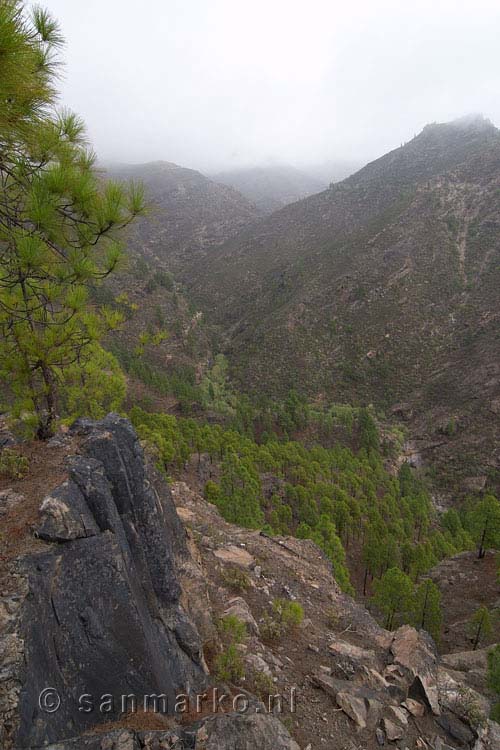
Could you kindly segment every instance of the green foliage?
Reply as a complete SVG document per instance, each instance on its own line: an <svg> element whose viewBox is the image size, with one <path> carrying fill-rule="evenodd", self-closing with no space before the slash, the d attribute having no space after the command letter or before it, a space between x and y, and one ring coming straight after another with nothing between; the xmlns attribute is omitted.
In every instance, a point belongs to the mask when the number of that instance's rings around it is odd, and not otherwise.
<svg viewBox="0 0 500 750"><path fill-rule="evenodd" d="M217 658L215 662L215 674L217 679L223 682L235 683L242 679L245 673L244 664L235 644L230 644Z"/></svg>
<svg viewBox="0 0 500 750"><path fill-rule="evenodd" d="M250 579L247 573L238 567L228 566L223 569L221 576L225 585L236 592L244 592L250 587Z"/></svg>
<svg viewBox="0 0 500 750"><path fill-rule="evenodd" d="M257 528L262 526L264 517L260 507L260 499L261 493L260 478L251 461L245 457L231 451L226 454L222 464L222 473L220 487L220 492L215 501L224 518L231 522L251 528Z"/></svg>
<svg viewBox="0 0 500 750"><path fill-rule="evenodd" d="M367 452L372 451L377 451L379 447L379 439L377 427L368 409L364 408L360 413L359 423L360 437L360 444Z"/></svg>
<svg viewBox="0 0 500 750"><path fill-rule="evenodd" d="M376 582L374 587L375 593L372 600L374 604L383 614L385 618L385 627L391 631L398 624L407 618L410 610L413 591L413 584L410 578L399 568L393 567L386 571L379 581Z"/></svg>
<svg viewBox="0 0 500 750"><path fill-rule="evenodd" d="M54 110L54 88L58 67L57 52L62 42L56 22L44 11L36 9L28 19L20 2L0 4L0 27L2 34L2 64L0 68L0 168L2 209L0 221L0 376L11 389L13 416L25 418L25 425L32 425L40 438L51 436L57 415L65 406L61 395L74 374L74 366L96 370L96 344L108 329L118 326L121 317L113 310L89 306L89 288L113 272L122 254L116 233L143 210L143 193L140 187L132 184L127 188L112 182L103 182L93 168L95 156L86 146L83 124L74 113ZM88 382L85 378L81 386L84 392Z"/></svg>
<svg viewBox="0 0 500 750"><path fill-rule="evenodd" d="M463 526L473 539L477 546L478 554L478 558L484 557L487 548L500 549L500 502L494 495L488 494L478 501L470 501L466 503L462 513Z"/></svg>
<svg viewBox="0 0 500 750"><path fill-rule="evenodd" d="M235 615L228 615L219 620L219 632L224 642L238 644L243 642L247 635L247 631L245 623L237 618Z"/></svg>
<svg viewBox="0 0 500 750"><path fill-rule="evenodd" d="M304 617L304 613L302 605L299 602L282 599L281 598L273 601L273 609L279 621L282 625L285 631L288 632L289 630L299 626L302 622Z"/></svg>
<svg viewBox="0 0 500 750"><path fill-rule="evenodd" d="M90 356L82 363L76 362L66 369L64 387L60 394L60 398L66 418L68 423L81 416L85 416L99 419L112 411L119 411L126 394L126 382L125 377L115 357L110 353L104 350L98 343L94 342L89 349Z"/></svg>
<svg viewBox="0 0 500 750"><path fill-rule="evenodd" d="M382 456L376 450L360 450L357 455L337 442L332 448L313 446L308 448L296 441L270 439L260 444L244 433L212 424L201 424L192 419L177 419L170 415L148 414L135 406L130 415L142 439L154 446L160 468L168 472L180 470L190 455L205 453L216 469L219 481L208 480L205 487L205 498L217 506L225 519L242 526L265 529L268 534L292 535L314 541L331 561L334 575L344 591L352 593L344 550L351 544L361 546L367 579L381 577L388 568L399 566L415 580L439 560L469 547L470 538L455 517L447 516L446 525L440 528L425 487L405 463L398 478L391 477L384 468ZM270 473L282 482L280 491L264 497L260 480L264 473Z"/></svg>
<svg viewBox="0 0 500 750"><path fill-rule="evenodd" d="M281 639L292 630L297 627L302 623L304 615L303 609L300 603L280 598L273 601L272 608L272 612L265 615L264 620L261 626L261 633L264 640L273 641Z"/></svg>
<svg viewBox="0 0 500 750"><path fill-rule="evenodd" d="M220 620L218 624L218 630L225 647L224 651L217 657L215 664L215 672L218 679L225 682L236 682L244 676L244 664L236 646L244 641L247 635L246 624L233 615L228 615Z"/></svg>
<svg viewBox="0 0 500 750"><path fill-rule="evenodd" d="M204 490L204 497L209 503L216 504L220 501L221 492L218 484L211 480L208 480L205 485Z"/></svg>
<svg viewBox="0 0 500 750"><path fill-rule="evenodd" d="M491 634L493 629L489 610L486 607L482 606L476 610L469 623L468 628L469 633L473 640L473 650L477 649L481 641L488 638Z"/></svg>
<svg viewBox="0 0 500 750"><path fill-rule="evenodd" d="M441 595L439 590L435 583L430 579L426 579L417 587L414 593L412 607L413 613L413 623L416 628L421 628L430 633L437 642L439 642L443 617L440 604L441 600Z"/></svg>
<svg viewBox="0 0 500 750"><path fill-rule="evenodd" d="M211 369L207 372L200 385L202 402L206 408L215 411L220 414L232 417L236 412L236 397L229 385L228 376L228 367L226 358L221 354L216 356L215 361Z"/></svg>
<svg viewBox="0 0 500 750"><path fill-rule="evenodd" d="M0 451L0 475L8 478L9 479L22 479L27 473L29 469L29 462L26 457L9 448L5 448Z"/></svg>
<svg viewBox="0 0 500 750"><path fill-rule="evenodd" d="M500 723L500 645L497 644L488 654L488 672L487 676L488 686L495 694L498 698L497 703L493 706L492 711L491 718L499 723Z"/></svg>

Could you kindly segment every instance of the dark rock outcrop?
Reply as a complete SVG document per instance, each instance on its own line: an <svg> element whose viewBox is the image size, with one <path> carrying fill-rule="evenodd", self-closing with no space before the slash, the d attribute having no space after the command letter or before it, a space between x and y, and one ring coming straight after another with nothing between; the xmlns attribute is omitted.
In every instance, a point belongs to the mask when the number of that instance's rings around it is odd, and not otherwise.
<svg viewBox="0 0 500 750"><path fill-rule="evenodd" d="M145 694L165 694L172 709L175 695L201 689L207 684L197 630L179 605L180 590L176 560L187 554L184 532L165 483L157 493L146 472L142 450L130 422L112 414L100 422L80 420L71 431L80 437L80 455L68 459L69 479L43 500L38 536L50 543L45 550L19 560L19 571L28 584L19 618L11 624L10 642L16 655L17 678L21 686L18 698L18 722L3 728L2 747L29 748L74 737L103 722L119 719L122 695L136 694L139 702ZM50 687L60 698L49 697L49 702L60 700L59 710L48 712L40 707L39 696ZM103 713L99 708L101 695L112 695L112 709ZM93 710L86 711L92 699L80 700L84 693L92 697Z"/></svg>

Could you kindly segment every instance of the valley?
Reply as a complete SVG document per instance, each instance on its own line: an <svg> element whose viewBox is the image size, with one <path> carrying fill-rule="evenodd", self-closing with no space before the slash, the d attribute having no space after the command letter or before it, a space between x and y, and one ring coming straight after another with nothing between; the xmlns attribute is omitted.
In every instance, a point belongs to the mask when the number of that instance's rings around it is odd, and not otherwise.
<svg viewBox="0 0 500 750"><path fill-rule="evenodd" d="M247 225L237 231L229 220L217 241L194 257L181 236L175 254L152 226L139 241L135 236L132 247L156 266L171 270L185 291L188 303L215 337L217 351L225 353L234 386L250 395L283 399L290 389L297 389L313 403L343 402L357 406L373 404L383 418L402 424L427 466L432 467L441 496L448 502L472 489L498 488L498 404L500 389L498 346L498 200L500 136L492 125L481 118L428 126L414 140L325 191L292 204L265 218L248 217ZM151 199L161 204L160 187L151 186ZM171 243L177 233L171 226Z"/></svg>
<svg viewBox="0 0 500 750"><path fill-rule="evenodd" d="M357 90L378 58L363 52L363 75L345 45L333 46L316 23L313 50L305 17L266 9L251 35L253 7L235 24L233 3L215 24L200 5L190 19L189 3L158 5L141 33L141 13L117 13L104 39L92 19L92 51L107 67L95 77L87 73L94 57L76 46L72 66L84 64L87 105L101 104L91 133L111 141L99 163L78 115L59 105L61 32L50 12L12 0L0 4L0 742L2 750L483 750L500 748L500 130L479 114L426 124L410 141L395 137L409 132L403 90L386 70L342 135L342 112L359 106ZM170 161L174 153L207 168L200 171ZM331 76L349 69L343 95ZM114 84L106 86L113 60L120 60ZM365 164L362 153L385 154ZM356 41L366 33L355 17ZM157 15L166 23L155 40ZM378 97L394 120L378 112Z"/></svg>

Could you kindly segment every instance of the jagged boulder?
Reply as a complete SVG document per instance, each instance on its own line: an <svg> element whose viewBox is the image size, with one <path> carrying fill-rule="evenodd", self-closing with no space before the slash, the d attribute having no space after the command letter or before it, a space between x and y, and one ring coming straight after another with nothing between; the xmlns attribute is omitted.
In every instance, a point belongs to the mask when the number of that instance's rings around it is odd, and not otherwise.
<svg viewBox="0 0 500 750"><path fill-rule="evenodd" d="M389 741L393 742L404 737L405 731L403 727L399 724L397 724L389 719L385 718L383 720L383 726L386 736Z"/></svg>
<svg viewBox="0 0 500 750"><path fill-rule="evenodd" d="M336 664L340 666L343 670L349 673L353 673L364 667L378 669L380 665L374 650L370 649L366 649L349 643L341 639L337 639L330 642L328 648Z"/></svg>
<svg viewBox="0 0 500 750"><path fill-rule="evenodd" d="M215 550L214 555L220 560L225 563L237 565L245 569L249 569L256 563L253 557L246 549L233 545L229 545Z"/></svg>
<svg viewBox="0 0 500 750"><path fill-rule="evenodd" d="M385 690L375 691L365 684L347 680L340 680L320 671L311 675L311 680L316 687L320 688L327 694L333 698L337 704L360 728L373 727L378 723L384 705L390 705L392 698Z"/></svg>
<svg viewBox="0 0 500 750"><path fill-rule="evenodd" d="M466 682L456 679L445 667L440 667L438 671L438 684L440 704L442 708L451 712L465 721L469 723L479 722L489 716L491 705L489 700L483 695L468 686Z"/></svg>
<svg viewBox="0 0 500 750"><path fill-rule="evenodd" d="M365 700L360 696L358 696L346 690L339 690L336 695L336 700L339 707L361 728L365 728L367 724L368 713Z"/></svg>
<svg viewBox="0 0 500 750"><path fill-rule="evenodd" d="M436 720L440 727L451 737L463 745L469 745L473 742L475 735L473 731L467 725L451 712L444 711Z"/></svg>
<svg viewBox="0 0 500 750"><path fill-rule="evenodd" d="M190 591L200 593L199 572L166 484L147 469L142 449L130 423L114 414L101 421L79 420L69 432L81 452L67 460L69 478L42 500L37 536L49 544L38 543L31 554L16 560L12 574L17 580L17 595L0 598L2 671L0 683L1 750L26 750L42 746L50 750L165 750L174 746L202 750L234 750L258 747L267 750L299 750L282 723L272 715L256 713L256 701L251 699L248 714L227 713L164 731L136 731L126 728L94 732L98 725L123 719L123 696L136 698L139 711L144 696L156 697L164 714L174 713L178 694L201 694L207 686L200 636L187 611L194 611L195 603L183 609L180 581L197 579ZM241 614L241 602L233 601L232 606ZM197 606L207 608L202 597Z"/></svg>
<svg viewBox="0 0 500 750"><path fill-rule="evenodd" d="M425 713L425 706L419 701L415 700L411 698L407 698L402 704L405 709L413 716L417 718L423 717Z"/></svg>
<svg viewBox="0 0 500 750"><path fill-rule="evenodd" d="M497 750L500 746L500 724L494 721L488 720L478 731L478 736L474 745L473 750Z"/></svg>
<svg viewBox="0 0 500 750"><path fill-rule="evenodd" d="M438 716L440 712L437 680L438 660L436 649L431 637L424 631L418 631L408 625L404 625L395 631L391 647L394 663L403 667L408 671L412 679L410 686L410 693L416 693L412 697L416 697L421 694L425 698L434 714Z"/></svg>

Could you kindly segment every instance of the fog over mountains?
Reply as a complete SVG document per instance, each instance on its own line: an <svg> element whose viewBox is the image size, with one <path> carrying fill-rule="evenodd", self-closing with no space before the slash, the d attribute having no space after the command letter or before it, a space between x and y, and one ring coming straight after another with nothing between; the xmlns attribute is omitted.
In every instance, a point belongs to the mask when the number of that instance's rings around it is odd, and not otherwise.
<svg viewBox="0 0 500 750"><path fill-rule="evenodd" d="M458 4L449 0L423 0L414 6L394 0L339 2L312 0L306 8L300 0L256 0L252 4L223 0L208 3L197 0L147 0L143 14L131 0L88 0L83 14L78 3L66 0L49 0L48 7L59 20L67 42L66 66L60 100L84 117L94 147L102 160L145 162L161 159L210 173L271 164L290 164L307 172L307 165L342 160L366 163L411 139L428 121L448 121L466 112L485 111L498 124L500 119L497 76L500 5L493 0Z"/></svg>

